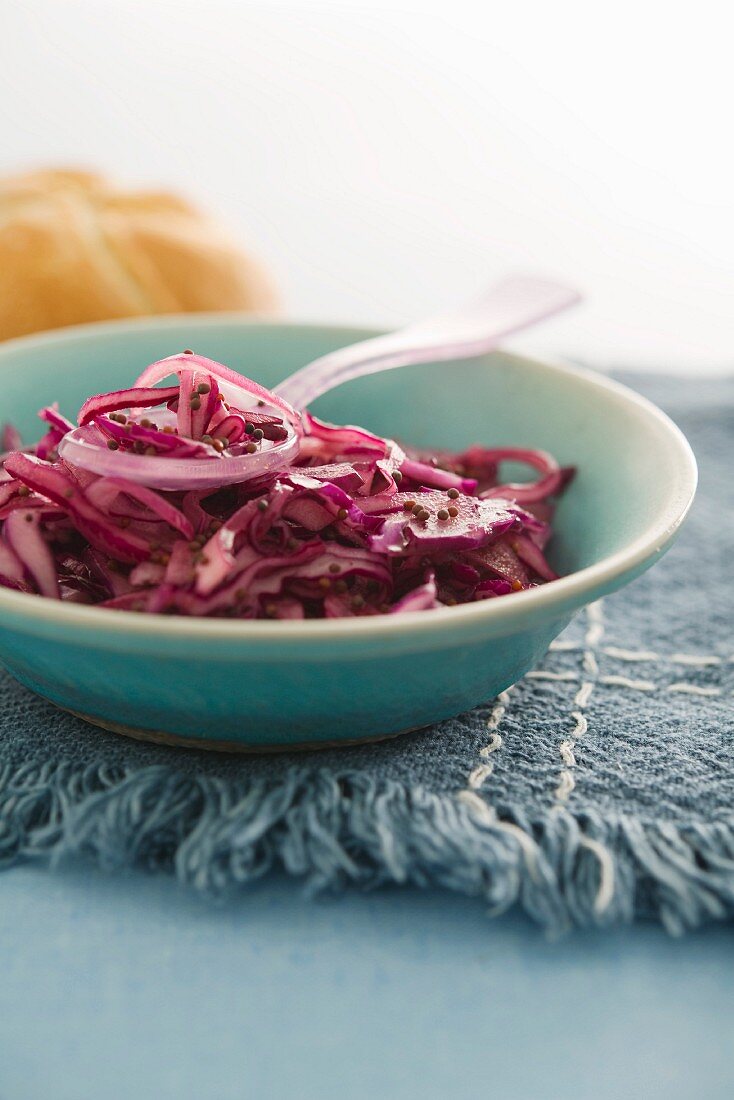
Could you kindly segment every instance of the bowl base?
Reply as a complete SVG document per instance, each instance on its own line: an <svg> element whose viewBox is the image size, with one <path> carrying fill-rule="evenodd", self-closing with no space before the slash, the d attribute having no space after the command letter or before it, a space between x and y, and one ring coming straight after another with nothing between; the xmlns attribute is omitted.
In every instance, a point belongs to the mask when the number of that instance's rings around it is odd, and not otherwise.
<svg viewBox="0 0 734 1100"><path fill-rule="evenodd" d="M135 727L96 717L65 707L60 707L89 724L107 731L134 739L172 747L224 753L259 754L314 751L345 747L351 747L384 741L429 727L423 726L410 727L392 733L378 734L360 738L323 741L319 740L289 743L260 744L249 744L236 741L216 740L184 736L167 732Z"/></svg>

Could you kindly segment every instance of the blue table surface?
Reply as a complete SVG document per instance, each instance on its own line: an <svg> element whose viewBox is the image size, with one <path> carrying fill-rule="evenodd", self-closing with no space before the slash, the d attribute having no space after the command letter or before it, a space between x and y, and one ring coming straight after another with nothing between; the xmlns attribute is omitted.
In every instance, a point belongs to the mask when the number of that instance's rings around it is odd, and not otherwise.
<svg viewBox="0 0 734 1100"><path fill-rule="evenodd" d="M291 881L269 880L235 902L217 908L185 893L170 879L139 874L117 877L79 866L54 873L25 866L0 875L0 1099L7 1100L98 1100L288 1098L330 1100L497 1097L503 1100L619 1100L623 1098L712 1100L734 1097L734 929L717 926L675 942L654 925L607 933L581 933L553 944L521 917L488 921L481 903L437 892L396 890L308 902Z"/></svg>

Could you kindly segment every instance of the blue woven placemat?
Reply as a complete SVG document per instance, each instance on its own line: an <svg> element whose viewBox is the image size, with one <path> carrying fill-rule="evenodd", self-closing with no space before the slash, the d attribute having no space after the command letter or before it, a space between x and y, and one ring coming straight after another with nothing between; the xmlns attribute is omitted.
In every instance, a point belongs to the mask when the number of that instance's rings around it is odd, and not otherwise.
<svg viewBox="0 0 734 1100"><path fill-rule="evenodd" d="M433 729L377 745L305 756L227 757L141 745L91 728L29 694L0 670L0 866L83 853L109 869L135 865L174 872L183 883L212 896L241 887L276 866L306 879L311 888L390 883L436 884L485 899L494 913L516 905L554 931L575 923L602 925L651 915L675 932L734 915L734 643L734 587L731 576L734 523L734 381L626 378L668 410L689 436L701 465L699 497L681 539L660 565L622 593L586 610L555 645L540 668L487 705Z"/></svg>

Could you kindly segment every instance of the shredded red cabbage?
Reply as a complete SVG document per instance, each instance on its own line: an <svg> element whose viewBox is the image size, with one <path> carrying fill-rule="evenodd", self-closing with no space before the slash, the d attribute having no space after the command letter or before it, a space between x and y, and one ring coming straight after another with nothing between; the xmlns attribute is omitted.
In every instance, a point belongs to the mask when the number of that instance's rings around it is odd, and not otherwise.
<svg viewBox="0 0 734 1100"><path fill-rule="evenodd" d="M52 406L39 411L47 431L35 446L23 449L17 432L10 425L3 430L0 460L0 586L51 598L121 610L251 619L339 618L422 610L494 598L534 587L557 578L544 556L555 501L574 473L540 450L474 447L457 454L417 452L356 427L326 424L223 366L188 352L149 366L133 388L89 398L81 407L77 429ZM173 490L156 488L173 462L222 463L235 459L252 464L241 481L202 488L198 482ZM505 462L522 463L536 471L536 481L503 483L501 467ZM173 373L179 385L155 386ZM155 474L147 483L141 469Z"/></svg>

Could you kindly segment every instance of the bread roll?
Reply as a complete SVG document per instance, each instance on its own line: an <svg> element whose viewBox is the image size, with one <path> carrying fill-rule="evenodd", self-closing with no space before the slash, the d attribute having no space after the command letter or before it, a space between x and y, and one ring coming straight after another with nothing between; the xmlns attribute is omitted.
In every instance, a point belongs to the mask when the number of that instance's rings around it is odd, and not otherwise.
<svg viewBox="0 0 734 1100"><path fill-rule="evenodd" d="M213 311L268 311L275 306L275 295L267 277L255 261L242 254L220 230L188 203L167 192L122 192L98 175L79 171L46 170L0 181L0 339L58 327L112 318L182 312Z"/></svg>

